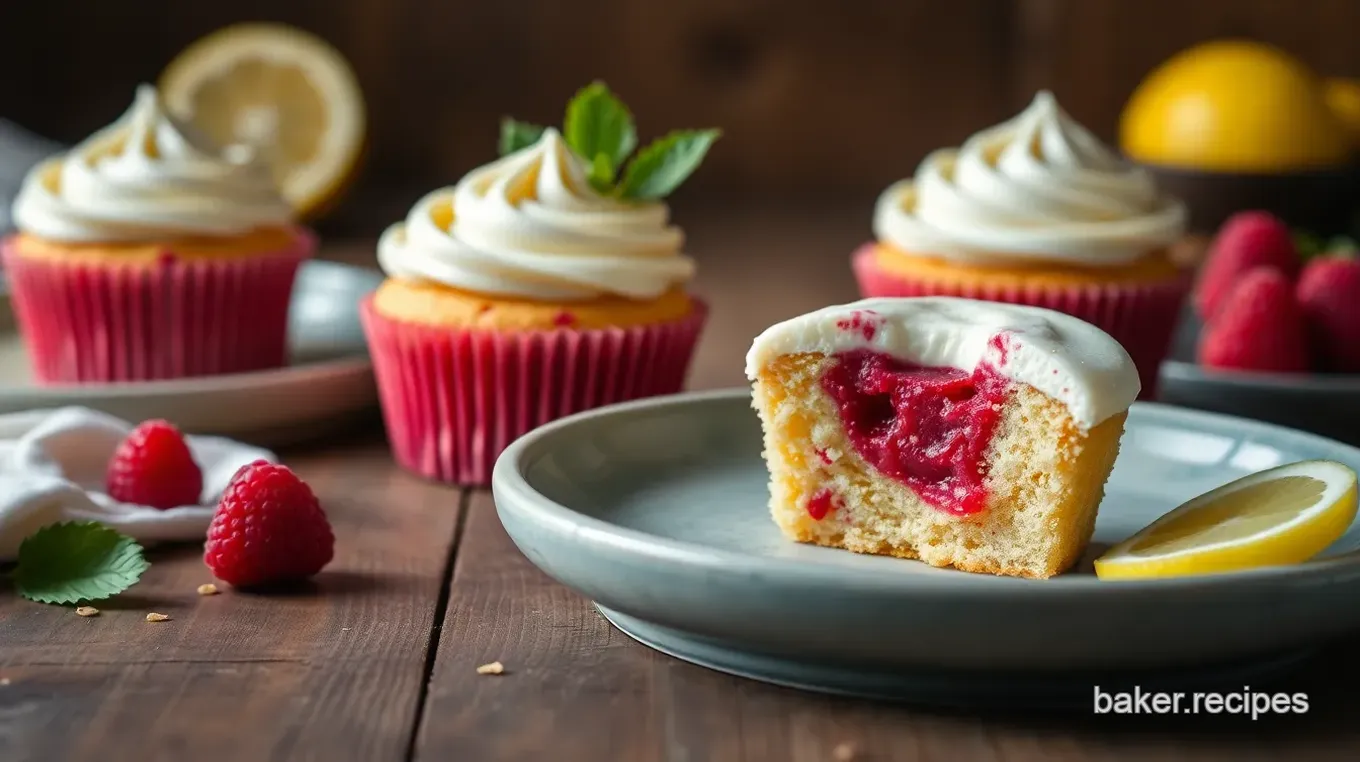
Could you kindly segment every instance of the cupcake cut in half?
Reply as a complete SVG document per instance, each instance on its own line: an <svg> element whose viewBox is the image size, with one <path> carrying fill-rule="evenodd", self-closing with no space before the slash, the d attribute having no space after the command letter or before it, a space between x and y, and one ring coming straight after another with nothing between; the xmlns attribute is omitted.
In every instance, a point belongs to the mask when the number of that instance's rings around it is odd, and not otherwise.
<svg viewBox="0 0 1360 762"><path fill-rule="evenodd" d="M1088 545L1105 485L1114 463L1128 408L1141 389L1132 359L1117 341L1091 324L1048 309L947 297L876 298L823 309L774 325L756 338L747 357L746 375L755 383L753 403L762 420L773 520L794 541L911 559L972 572L1046 579L1072 568Z"/></svg>

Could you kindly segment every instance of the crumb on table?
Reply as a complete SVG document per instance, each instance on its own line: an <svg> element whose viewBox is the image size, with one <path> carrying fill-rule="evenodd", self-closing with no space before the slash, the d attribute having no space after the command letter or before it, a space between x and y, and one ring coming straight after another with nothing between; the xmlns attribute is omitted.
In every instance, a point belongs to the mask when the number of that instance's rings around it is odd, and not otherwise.
<svg viewBox="0 0 1360 762"><path fill-rule="evenodd" d="M207 596L219 594L219 591L215 584L208 583L197 586L197 593L202 596Z"/></svg>
<svg viewBox="0 0 1360 762"><path fill-rule="evenodd" d="M479 675L500 675L504 673L504 667L502 663L498 661L478 666L476 670Z"/></svg>
<svg viewBox="0 0 1360 762"><path fill-rule="evenodd" d="M82 606L76 608L74 613L78 616L83 617L91 617L98 616L100 612L98 609L90 606Z"/></svg>
<svg viewBox="0 0 1360 762"><path fill-rule="evenodd" d="M146 622L161 622L168 621L172 618L165 614L153 612L146 615Z"/></svg>

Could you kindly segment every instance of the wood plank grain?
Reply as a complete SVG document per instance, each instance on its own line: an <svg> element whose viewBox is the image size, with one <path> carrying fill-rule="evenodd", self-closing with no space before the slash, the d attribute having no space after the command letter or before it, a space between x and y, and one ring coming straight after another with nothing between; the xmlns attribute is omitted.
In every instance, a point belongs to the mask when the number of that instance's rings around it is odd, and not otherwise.
<svg viewBox="0 0 1360 762"><path fill-rule="evenodd" d="M616 0L483 2L404 0L238 0L228 5L145 0L123 13L100 12L101 4L86 0L59 9L32 3L9 3L0 24L0 67L26 73L0 82L6 117L67 142L77 140L114 119L128 106L137 83L153 81L174 56L192 41L224 25L247 20L283 21L313 31L337 46L351 60L368 101L372 140L366 183L403 183L412 194L427 191L494 157L498 122L506 114L556 125L570 94L597 77L618 89L639 119L644 141L676 128L718 126L727 132L706 164L681 193L873 190L911 169L924 153L1005 115L1010 1L982 0L865 2L830 5L812 0L708 0L680 3ZM62 40L60 56L52 54L51 41Z"/></svg>
<svg viewBox="0 0 1360 762"><path fill-rule="evenodd" d="M1360 675L1355 641L1336 647L1291 684L1309 693L1314 705L1308 715L1264 717L1104 717L1088 714L1045 715L1021 707L1002 713L950 713L827 696L772 686L714 672L653 652L612 628L587 600L556 583L530 565L501 528L490 494L476 491L472 497L424 717L417 739L415 760L470 759L559 762L702 762L755 761L831 762L842 747L853 752L852 760L995 760L999 762L1044 762L1051 760L1206 762L1221 760L1352 760L1360 749L1360 731L1348 720L1360 706L1349 687ZM494 676L476 674L479 664L502 661L507 672Z"/></svg>
<svg viewBox="0 0 1360 762"><path fill-rule="evenodd" d="M154 551L152 568L130 593L99 605L99 617L79 618L68 608L38 605L0 592L0 759L11 761L158 759L228 760L233 759L402 760L406 755L424 682L426 657L460 511L460 492L397 473L386 450L370 433L356 441L287 454L286 460L312 486L330 515L337 537L337 558L310 586L290 594L251 595L234 592L224 584L220 596L199 597L195 587L212 579L197 549L181 547ZM143 617L152 610L172 616L170 622L148 623Z"/></svg>

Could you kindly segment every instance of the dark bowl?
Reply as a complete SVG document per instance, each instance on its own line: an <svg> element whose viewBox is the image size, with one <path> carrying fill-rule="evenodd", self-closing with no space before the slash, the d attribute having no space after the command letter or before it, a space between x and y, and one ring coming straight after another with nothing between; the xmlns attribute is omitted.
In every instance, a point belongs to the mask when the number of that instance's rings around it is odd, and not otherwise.
<svg viewBox="0 0 1360 762"><path fill-rule="evenodd" d="M1140 164L1152 174L1162 190L1183 200L1189 208L1191 233L1211 235L1235 212L1254 209L1270 211L1292 227L1309 231L1322 236L1349 235L1355 233L1357 212L1360 208L1360 164L1340 168L1277 174L1252 174L1203 171L1146 164Z"/></svg>
<svg viewBox="0 0 1360 762"><path fill-rule="evenodd" d="M1207 369L1196 362L1196 346L1202 326L1193 309L1187 304L1167 361L1161 365L1157 389L1157 402L1250 418L1323 435L1349 444L1360 445L1360 375L1336 374L1286 374Z"/></svg>

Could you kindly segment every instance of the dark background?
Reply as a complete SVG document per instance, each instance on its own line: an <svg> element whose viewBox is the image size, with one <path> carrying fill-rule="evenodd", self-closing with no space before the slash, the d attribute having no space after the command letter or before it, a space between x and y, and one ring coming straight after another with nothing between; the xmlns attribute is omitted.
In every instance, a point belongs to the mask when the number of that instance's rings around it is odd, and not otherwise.
<svg viewBox="0 0 1360 762"><path fill-rule="evenodd" d="M1147 71L1186 46L1215 37L1248 36L1280 45L1327 75L1360 75L1360 2L1353 0L636 0L171 0L36 2L0 0L0 115L49 136L71 142L112 121L130 104L136 83L154 80L167 62L189 42L228 23L250 20L286 21L320 34L349 57L367 94L372 149L361 182L328 224L372 234L424 191L452 181L493 156L501 115L557 124L569 95L594 77L606 80L635 111L644 141L671 128L720 126L726 133L697 175L677 195L678 204L736 196L750 203L792 198L862 205L891 181L910 174L927 151L952 144L1021 110L1038 88L1051 88L1070 114L1111 141L1124 101Z"/></svg>

